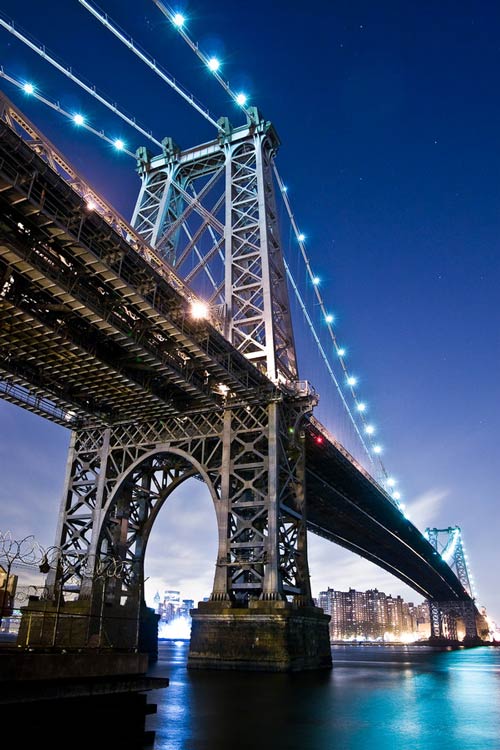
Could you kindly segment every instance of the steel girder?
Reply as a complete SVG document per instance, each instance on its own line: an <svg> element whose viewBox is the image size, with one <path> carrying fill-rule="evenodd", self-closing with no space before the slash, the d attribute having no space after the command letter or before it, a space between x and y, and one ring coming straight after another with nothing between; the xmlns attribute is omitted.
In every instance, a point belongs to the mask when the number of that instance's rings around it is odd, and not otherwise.
<svg viewBox="0 0 500 750"><path fill-rule="evenodd" d="M274 382L297 380L296 357L273 185L272 164L279 142L273 127L255 110L252 124L234 129L224 120L225 131L218 140L183 152L168 138L163 140L163 154L152 158L146 148L138 151L139 172L143 180L132 222L136 231L168 261L185 281L213 305L222 306L225 311L227 339Z"/></svg>
<svg viewBox="0 0 500 750"><path fill-rule="evenodd" d="M244 406L145 423L118 425L105 429L78 430L73 433L67 467L66 484L59 519L56 542L62 554L72 560L71 576L81 574L80 597L89 599L93 593L92 561L111 556L124 562L122 578L109 583L106 596L116 605L136 602L142 595L143 561L149 535L160 508L177 486L191 476L202 479L208 487L214 504L219 532L219 544L212 600L244 602L251 598L277 600L292 596L299 605L311 605L307 557L304 471L304 443L301 422L312 406L310 396L288 400L272 400L254 407ZM47 583L53 590L56 582L53 574Z"/></svg>

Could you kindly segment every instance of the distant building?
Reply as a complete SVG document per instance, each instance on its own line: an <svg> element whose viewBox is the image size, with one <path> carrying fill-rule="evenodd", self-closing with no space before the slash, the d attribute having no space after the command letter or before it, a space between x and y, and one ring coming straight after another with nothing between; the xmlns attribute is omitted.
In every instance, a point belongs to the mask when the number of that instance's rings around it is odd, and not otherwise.
<svg viewBox="0 0 500 750"><path fill-rule="evenodd" d="M351 589L347 591L339 591L329 588L319 594L319 604L330 617L330 635L332 640L351 640L355 639L386 640L424 637L428 636L429 618L428 608L426 603L417 607L412 603L407 603L399 596L393 597L375 589L361 592ZM427 629L418 626L427 622Z"/></svg>
<svg viewBox="0 0 500 750"><path fill-rule="evenodd" d="M169 623L178 618L190 618L190 610L194 608L194 600L190 599L181 599L181 592L177 590L165 590L163 594L163 601L158 591L153 600L156 613L160 615L160 622L165 623Z"/></svg>

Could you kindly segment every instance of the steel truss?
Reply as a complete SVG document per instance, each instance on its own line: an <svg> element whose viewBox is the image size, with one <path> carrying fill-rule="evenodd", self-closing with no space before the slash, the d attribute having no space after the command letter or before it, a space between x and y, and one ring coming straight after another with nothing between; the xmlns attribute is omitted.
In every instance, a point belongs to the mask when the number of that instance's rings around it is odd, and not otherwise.
<svg viewBox="0 0 500 750"><path fill-rule="evenodd" d="M464 552L460 527L457 526L444 529L432 528L426 528L426 534L429 541L439 554L443 557L454 572L465 590L470 597L474 598L472 587Z"/></svg>
<svg viewBox="0 0 500 750"><path fill-rule="evenodd" d="M463 619L467 638L477 639L476 610L462 542L460 527L456 526L444 529L432 528L426 528L426 534L429 542L454 571L464 590L471 598L463 601L455 602L430 602L431 622L431 634L440 637L446 637L453 640L457 640L457 619Z"/></svg>
<svg viewBox="0 0 500 750"><path fill-rule="evenodd" d="M149 534L162 505L179 484L191 477L202 479L209 489L215 508L219 534L219 544L212 599L218 601L228 600L245 603L250 599L278 600L291 597L300 605L311 605L307 556L304 482L305 454L302 421L314 404L310 396L291 399L275 399L260 405L234 407L147 423L119 425L103 429L84 429L73 432L67 467L66 486L58 524L57 545L65 556L82 560L80 598L91 598L94 584L88 561L110 556L123 561L123 576L108 587L107 598L116 605L128 605L142 597L143 564ZM53 574L47 585L53 589L56 582ZM78 563L73 563L73 574L79 572Z"/></svg>
<svg viewBox="0 0 500 750"><path fill-rule="evenodd" d="M251 124L233 130L226 118L220 121L223 132L217 140L183 152L169 137L163 140L163 154L153 158L145 148L138 150L138 169L143 181L132 223L137 233L175 268L176 272L212 305L224 307L226 318L226 335L233 345L274 381L292 381L297 378L296 357L275 200L272 167L279 140L273 127L253 108Z"/></svg>

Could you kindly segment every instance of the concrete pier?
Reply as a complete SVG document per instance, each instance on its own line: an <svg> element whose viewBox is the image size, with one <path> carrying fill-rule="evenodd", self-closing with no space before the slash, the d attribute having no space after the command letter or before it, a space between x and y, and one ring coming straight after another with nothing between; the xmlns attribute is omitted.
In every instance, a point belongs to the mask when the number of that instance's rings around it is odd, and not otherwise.
<svg viewBox="0 0 500 750"><path fill-rule="evenodd" d="M198 608L192 611L192 631L188 665L189 669L241 670L283 672L330 668L332 664L328 626L330 617L317 607L297 607L285 601L272 602L256 601L250 602L248 608L233 607L230 602L213 602L199 603Z"/></svg>

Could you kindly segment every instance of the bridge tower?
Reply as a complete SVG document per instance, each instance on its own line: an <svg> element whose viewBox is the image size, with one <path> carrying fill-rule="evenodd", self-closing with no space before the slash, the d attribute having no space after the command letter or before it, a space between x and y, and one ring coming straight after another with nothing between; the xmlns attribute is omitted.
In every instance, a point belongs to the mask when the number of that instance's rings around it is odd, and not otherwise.
<svg viewBox="0 0 500 750"><path fill-rule="evenodd" d="M444 529L427 528L425 533L430 543L452 569L470 598L466 601L458 602L440 602L429 600L431 628L431 636L439 638L445 637L451 640L457 640L457 620L462 619L465 626L466 640L476 640L478 636L476 618L476 608L473 600L474 596L464 551L460 526L455 526Z"/></svg>
<svg viewBox="0 0 500 750"><path fill-rule="evenodd" d="M134 229L207 304L193 306L191 326L208 318L246 359L250 360L268 383L248 399L233 393L221 382L218 406L194 411L182 408L157 420L138 419L106 427L83 428L73 431L56 541L66 560L71 559L72 587L79 592L74 615L89 614L91 624L81 636L83 645L136 646L144 627L143 566L148 537L161 506L180 483L193 476L202 479L209 488L217 517L219 541L211 599L194 610L189 667L292 670L331 666L327 616L312 604L307 560L304 433L301 425L318 400L308 384L299 380L273 184L273 159L280 142L273 126L254 109L246 125L234 129L226 118L221 120L218 139L183 152L170 137L164 139L162 153L154 157L143 147L137 153L142 184L132 222ZM122 575L108 578L95 574L104 559L120 560ZM54 592L68 582L62 565L48 577L48 584ZM64 628L59 629L59 643L64 646ZM190 355L183 354L188 373ZM212 372L206 371L206 382L212 382Z"/></svg>

